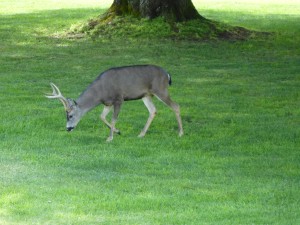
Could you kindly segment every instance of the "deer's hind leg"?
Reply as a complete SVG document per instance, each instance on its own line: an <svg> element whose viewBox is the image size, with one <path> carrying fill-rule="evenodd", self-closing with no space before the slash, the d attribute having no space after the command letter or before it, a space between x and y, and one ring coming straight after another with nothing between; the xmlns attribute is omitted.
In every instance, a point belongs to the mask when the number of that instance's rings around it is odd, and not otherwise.
<svg viewBox="0 0 300 225"><path fill-rule="evenodd" d="M100 116L100 118L106 125L110 130L112 126L111 125L106 119L107 114L108 115L112 108L112 106L104 106L104 108ZM118 129L114 128L113 131L118 134L122 134L121 133Z"/></svg>
<svg viewBox="0 0 300 225"><path fill-rule="evenodd" d="M151 96L146 96L142 98L143 101L149 112L149 116L147 121L143 129L139 135L138 137L144 137L154 118L156 114L156 109L154 104L153 104Z"/></svg>
<svg viewBox="0 0 300 225"><path fill-rule="evenodd" d="M176 102L172 101L169 95L167 90L163 91L160 91L156 93L155 94L156 97L171 108L174 112L175 113L178 124L179 131L179 135L180 137L184 134L183 129L182 122L180 114L180 108L178 104Z"/></svg>

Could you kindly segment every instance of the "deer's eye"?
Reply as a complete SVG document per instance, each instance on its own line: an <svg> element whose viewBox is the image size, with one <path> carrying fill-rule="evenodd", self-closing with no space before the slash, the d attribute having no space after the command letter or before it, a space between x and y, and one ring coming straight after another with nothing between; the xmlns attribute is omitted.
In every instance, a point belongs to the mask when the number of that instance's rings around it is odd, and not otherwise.
<svg viewBox="0 0 300 225"><path fill-rule="evenodd" d="M73 115L70 115L69 117L70 119L73 118Z"/></svg>

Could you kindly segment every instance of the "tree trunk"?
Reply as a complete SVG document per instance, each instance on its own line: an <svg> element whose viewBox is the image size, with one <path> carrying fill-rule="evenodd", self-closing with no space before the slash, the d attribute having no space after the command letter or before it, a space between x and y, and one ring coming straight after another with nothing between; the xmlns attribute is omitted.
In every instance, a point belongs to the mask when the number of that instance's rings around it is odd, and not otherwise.
<svg viewBox="0 0 300 225"><path fill-rule="evenodd" d="M113 15L133 15L139 17L152 19L158 17L163 17L171 21L180 22L194 19L198 19L203 18L197 11L194 6L191 0L115 0L109 9L108 14Z"/></svg>
<svg viewBox="0 0 300 225"><path fill-rule="evenodd" d="M160 38L166 38L166 37L191 40L205 40L217 38L231 40L246 40L254 33L241 27L233 27L210 20L203 17L198 13L191 0L114 0L107 12L94 19L90 19L87 23L82 25L75 29L72 33L86 33L94 37L101 36L110 38L117 36L119 30L122 36L129 36L133 37L142 36L149 38L153 37ZM140 20L140 18L154 19L150 21ZM165 18L162 20L153 20L158 17ZM153 22L153 26L148 25ZM136 17L138 19L133 19L132 17Z"/></svg>

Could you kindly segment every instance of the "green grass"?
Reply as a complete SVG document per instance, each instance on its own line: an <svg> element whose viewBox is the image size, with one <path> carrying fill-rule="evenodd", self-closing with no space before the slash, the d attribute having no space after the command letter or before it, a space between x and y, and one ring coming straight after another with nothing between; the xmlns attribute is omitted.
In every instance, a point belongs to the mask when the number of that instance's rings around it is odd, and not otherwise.
<svg viewBox="0 0 300 225"><path fill-rule="evenodd" d="M50 1L39 2L26 0L39 5L28 4L14 8L13 4L22 4L17 1L1 1L0 6L0 98L1 104L0 145L0 224L231 224L299 224L300 168L299 144L300 127L300 30L298 25L300 4L293 1L274 1L266 8L264 2L247 1L249 9L230 0L201 4L202 1L194 1L200 12L208 18L261 31L275 32L273 36L266 39L255 39L242 42L200 42L127 39L122 37L113 41L84 39L74 40L59 38L61 32L104 11L92 1L85 7L77 0L74 5L62 0L57 6ZM128 102L123 105L117 126L123 134L115 137L112 143L105 142L109 130L99 121L100 107L87 114L72 133L65 132L65 116L61 102L46 99L42 94L50 91L49 81L56 83L67 97L76 98L101 71L113 66L148 63L158 64L166 68L172 76L173 84L170 88L171 97L181 105L185 136L178 139L176 119L172 112L158 101L154 101L159 112L144 139L137 138L149 114L141 101Z"/></svg>

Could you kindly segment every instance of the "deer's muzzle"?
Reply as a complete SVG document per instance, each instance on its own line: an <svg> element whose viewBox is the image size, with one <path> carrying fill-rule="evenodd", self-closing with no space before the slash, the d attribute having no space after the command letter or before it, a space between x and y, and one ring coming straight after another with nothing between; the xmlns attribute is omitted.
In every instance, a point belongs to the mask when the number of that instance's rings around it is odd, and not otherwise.
<svg viewBox="0 0 300 225"><path fill-rule="evenodd" d="M73 130L75 128L73 127L67 127L67 131L69 132Z"/></svg>

